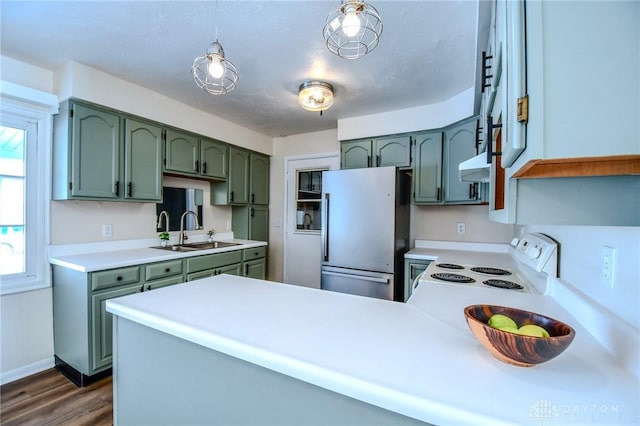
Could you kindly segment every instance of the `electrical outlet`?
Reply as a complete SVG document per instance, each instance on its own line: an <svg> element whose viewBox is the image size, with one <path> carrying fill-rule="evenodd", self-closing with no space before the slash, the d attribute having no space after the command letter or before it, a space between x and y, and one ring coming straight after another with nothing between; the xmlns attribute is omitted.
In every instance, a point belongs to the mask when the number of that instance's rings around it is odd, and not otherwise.
<svg viewBox="0 0 640 426"><path fill-rule="evenodd" d="M105 237L112 237L112 225L110 224L106 224L102 226L102 236Z"/></svg>
<svg viewBox="0 0 640 426"><path fill-rule="evenodd" d="M461 222L458 222L456 225L456 231L458 235L464 235L466 230L465 223Z"/></svg>
<svg viewBox="0 0 640 426"><path fill-rule="evenodd" d="M602 261L601 278L602 284L612 289L614 288L615 262L615 248L603 246L602 251Z"/></svg>

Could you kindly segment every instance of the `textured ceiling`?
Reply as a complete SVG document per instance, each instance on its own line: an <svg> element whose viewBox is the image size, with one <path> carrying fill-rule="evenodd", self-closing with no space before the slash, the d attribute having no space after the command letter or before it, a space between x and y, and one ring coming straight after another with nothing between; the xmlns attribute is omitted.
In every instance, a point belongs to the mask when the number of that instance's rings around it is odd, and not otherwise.
<svg viewBox="0 0 640 426"><path fill-rule="evenodd" d="M371 1L382 17L384 28L378 48L365 57L351 61L338 58L325 48L322 32L326 17L341 1L221 1L217 2L175 1L4 1L0 1L0 48L3 55L52 70L71 60L87 65L266 135L279 136L335 128L339 119L440 102L474 86L478 27L478 1ZM195 57L201 55L215 38L217 33L227 58L236 65L240 77L237 89L226 96L213 96L198 88L192 80L190 69ZM302 110L297 103L298 86L308 78L321 79L332 83L335 89L335 103L322 115Z"/></svg>

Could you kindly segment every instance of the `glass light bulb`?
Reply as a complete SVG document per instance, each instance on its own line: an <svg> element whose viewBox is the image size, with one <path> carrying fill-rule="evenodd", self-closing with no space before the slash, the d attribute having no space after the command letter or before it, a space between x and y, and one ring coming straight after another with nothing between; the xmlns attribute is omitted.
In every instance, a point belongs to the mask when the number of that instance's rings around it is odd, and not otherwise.
<svg viewBox="0 0 640 426"><path fill-rule="evenodd" d="M225 69L223 65L219 59L217 58L213 58L210 63L208 67L208 71L211 76L216 79L221 78L224 74Z"/></svg>
<svg viewBox="0 0 640 426"><path fill-rule="evenodd" d="M361 27L361 23L359 18L355 12L347 12L345 17L342 23L342 27L343 33L349 37L354 36L360 31Z"/></svg>

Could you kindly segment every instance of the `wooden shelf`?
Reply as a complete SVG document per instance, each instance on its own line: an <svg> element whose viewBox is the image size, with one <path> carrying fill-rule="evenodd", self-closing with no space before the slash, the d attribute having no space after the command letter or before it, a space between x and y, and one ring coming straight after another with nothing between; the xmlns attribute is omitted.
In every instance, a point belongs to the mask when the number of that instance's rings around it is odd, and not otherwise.
<svg viewBox="0 0 640 426"><path fill-rule="evenodd" d="M532 160L527 163L511 177L521 179L544 178L579 177L609 176L620 175L640 175L640 155L618 155L616 156L594 157L582 157L544 160Z"/></svg>

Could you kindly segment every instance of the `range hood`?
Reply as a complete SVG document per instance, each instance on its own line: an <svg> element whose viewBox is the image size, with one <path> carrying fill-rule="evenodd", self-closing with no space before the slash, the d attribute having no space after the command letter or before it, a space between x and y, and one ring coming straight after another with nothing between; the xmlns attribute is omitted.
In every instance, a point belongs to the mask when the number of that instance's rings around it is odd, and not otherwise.
<svg viewBox="0 0 640 426"><path fill-rule="evenodd" d="M487 154L482 153L460 163L459 166L459 175L460 181L467 182L489 182L490 178L490 163L487 163Z"/></svg>

